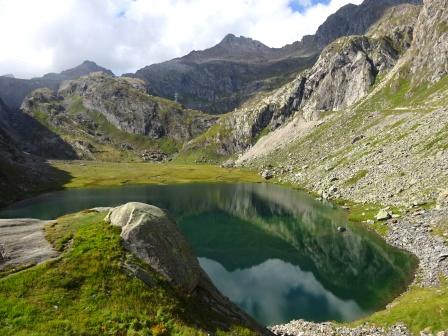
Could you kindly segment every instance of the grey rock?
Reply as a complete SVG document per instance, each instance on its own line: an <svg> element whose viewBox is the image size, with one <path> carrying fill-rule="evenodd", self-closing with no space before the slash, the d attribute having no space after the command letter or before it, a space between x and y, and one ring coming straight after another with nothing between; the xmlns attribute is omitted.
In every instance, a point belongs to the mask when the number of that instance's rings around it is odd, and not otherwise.
<svg viewBox="0 0 448 336"><path fill-rule="evenodd" d="M382 221L387 220L391 218L392 218L392 216L390 212L384 209L381 209L377 214L375 217L376 220Z"/></svg>
<svg viewBox="0 0 448 336"><path fill-rule="evenodd" d="M412 74L412 82L416 85L429 81L434 83L439 80L448 73L448 66L447 62L448 54L448 35L446 31L446 22L448 22L448 13L446 9L448 5L447 0L426 0L417 22L414 34L414 42L411 48L411 52L413 56L410 62Z"/></svg>
<svg viewBox="0 0 448 336"><path fill-rule="evenodd" d="M261 172L261 176L266 180L272 179L274 177L274 173L270 170L264 170Z"/></svg>
<svg viewBox="0 0 448 336"><path fill-rule="evenodd" d="M0 219L0 255L2 255L0 262L0 270L7 268L33 265L57 256L58 254L51 246L49 242L45 239L44 230L45 225L53 223L53 221L43 221L35 219Z"/></svg>
<svg viewBox="0 0 448 336"><path fill-rule="evenodd" d="M448 258L448 252L444 252L446 253L440 253L438 257L438 261L441 262L439 261L443 261Z"/></svg>
<svg viewBox="0 0 448 336"><path fill-rule="evenodd" d="M142 203L132 202L118 207L111 210L105 219L112 225L122 227L121 235L125 247L140 259L148 264L157 272L162 275L175 286L187 292L192 292L198 285L201 274L201 269L197 260L192 253L188 243L178 230L176 226L170 218L160 209L156 207Z"/></svg>

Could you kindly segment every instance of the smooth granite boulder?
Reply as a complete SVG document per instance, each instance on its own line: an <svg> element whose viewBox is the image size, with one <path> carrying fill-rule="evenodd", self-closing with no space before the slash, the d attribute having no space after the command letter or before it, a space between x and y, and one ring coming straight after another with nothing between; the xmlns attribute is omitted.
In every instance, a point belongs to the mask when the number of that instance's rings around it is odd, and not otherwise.
<svg viewBox="0 0 448 336"><path fill-rule="evenodd" d="M189 292L193 291L198 285L201 274L201 269L186 240L178 230L175 224L167 215L163 210L151 205L135 202L131 202L110 210L105 220L112 225L122 227L121 235L125 248L130 251L156 271L163 276L176 287L184 291Z"/></svg>

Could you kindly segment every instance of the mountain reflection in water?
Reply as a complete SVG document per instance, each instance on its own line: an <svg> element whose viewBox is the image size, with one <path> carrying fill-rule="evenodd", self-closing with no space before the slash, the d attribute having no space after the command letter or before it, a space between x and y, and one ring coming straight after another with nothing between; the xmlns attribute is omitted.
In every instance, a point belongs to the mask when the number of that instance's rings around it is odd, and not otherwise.
<svg viewBox="0 0 448 336"><path fill-rule="evenodd" d="M231 301L235 302L246 311L259 320L264 322L268 325L294 319L298 316L305 319L315 319L315 315L323 315L333 320L349 320L356 316L362 315L363 311L354 300L342 300L323 287L311 272L304 272L299 267L278 259L269 259L258 265L249 268L232 271L228 271L218 262L205 258L199 258L200 264L213 280L218 289L227 295Z"/></svg>
<svg viewBox="0 0 448 336"><path fill-rule="evenodd" d="M345 213L338 208L318 202L305 193L269 184L187 184L159 186L128 186L108 188L72 189L47 194L16 204L0 213L0 218L23 217L47 219L88 208L104 206L114 206L131 201L149 203L165 209L175 218L180 229L188 239L206 272L221 291L262 323L275 324L301 318L313 321L350 321L383 307L410 284L415 262L409 255L388 245L376 235L348 222ZM347 231L341 234L338 230L339 225L346 227Z"/></svg>

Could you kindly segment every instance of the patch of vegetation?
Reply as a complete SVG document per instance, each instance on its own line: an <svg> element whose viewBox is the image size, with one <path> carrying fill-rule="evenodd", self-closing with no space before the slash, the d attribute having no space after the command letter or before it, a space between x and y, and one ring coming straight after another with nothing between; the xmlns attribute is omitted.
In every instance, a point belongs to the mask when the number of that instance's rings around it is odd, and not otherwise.
<svg viewBox="0 0 448 336"><path fill-rule="evenodd" d="M167 184L205 182L217 183L230 182L260 182L263 180L255 172L247 169L239 168L226 169L211 165L191 165L169 164L141 163L120 163L85 161L81 162L77 161L72 162L60 161L56 161L51 164L56 168L69 174L73 178L63 187L84 187L107 186L115 186L129 184Z"/></svg>
<svg viewBox="0 0 448 336"><path fill-rule="evenodd" d="M59 218L58 223L47 228L47 237L62 253L61 257L0 279L0 335L9 335L162 335L206 335L204 329L217 331L210 321L225 321L223 317L216 314L206 307L199 305L195 298L183 296L151 270L147 269L156 284L150 288L141 281L126 274L122 267L126 254L122 246L118 228L110 226L104 222L104 213L94 213L84 212ZM67 232L71 233L73 241L70 247L60 248L60 242L64 240ZM241 331L242 335L254 335L249 331L236 324L232 330ZM222 333L222 335L235 333Z"/></svg>
<svg viewBox="0 0 448 336"><path fill-rule="evenodd" d="M448 32L448 23L446 22L440 22L437 26L437 30L439 34L439 36L440 36Z"/></svg>
<svg viewBox="0 0 448 336"><path fill-rule="evenodd" d="M350 186L354 185L358 182L368 174L368 170L362 169L364 170L360 170L356 173L350 178L346 181L344 183L345 186Z"/></svg>
<svg viewBox="0 0 448 336"><path fill-rule="evenodd" d="M448 133L448 124L443 127L443 128L433 135L433 136L428 142L424 144L422 151L426 151L430 150L434 148L443 149L447 149L448 147L447 139Z"/></svg>
<svg viewBox="0 0 448 336"><path fill-rule="evenodd" d="M82 97L76 95L70 98L67 110L69 114L71 114L75 115L85 111L86 110L83 104L83 102Z"/></svg>
<svg viewBox="0 0 448 336"><path fill-rule="evenodd" d="M381 109L386 111L389 109L393 109L395 114L398 108L413 107L421 106L430 101L429 97L446 92L448 85L448 76L446 76L437 82L435 83L422 83L416 86L413 85L406 75L396 76L391 82L387 84L372 97L364 101L359 105L358 109L367 110ZM422 111L431 111L431 109L435 107L425 107ZM441 101L437 101L436 104L442 103Z"/></svg>
<svg viewBox="0 0 448 336"><path fill-rule="evenodd" d="M218 163L224 161L230 157L229 155L220 154L220 147L223 141L225 141L231 134L232 130L228 128L222 123L217 123L208 129L207 131L196 138L189 144L187 148L183 149L175 159L175 162L182 163Z"/></svg>
<svg viewBox="0 0 448 336"><path fill-rule="evenodd" d="M434 288L427 288L413 287L402 296L395 301L390 308L376 313L369 317L361 320L354 323L355 326L366 322L381 326L390 326L396 323L401 322L405 323L416 336L421 331L428 328L435 334L439 331L448 330L448 280L443 280L441 286Z"/></svg>

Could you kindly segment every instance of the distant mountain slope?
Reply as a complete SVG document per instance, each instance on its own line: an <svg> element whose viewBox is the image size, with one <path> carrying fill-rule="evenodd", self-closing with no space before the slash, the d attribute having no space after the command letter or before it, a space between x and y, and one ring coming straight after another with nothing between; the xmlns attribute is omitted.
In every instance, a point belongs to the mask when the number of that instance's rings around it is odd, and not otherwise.
<svg viewBox="0 0 448 336"><path fill-rule="evenodd" d="M78 79L64 82L57 92L45 88L36 90L26 97L22 105L23 115L38 121L43 131L26 129L27 121L23 122L25 131L20 133L23 141L28 144L31 152L48 158L63 157L69 154L64 148L55 148L55 135L61 138L78 157L85 159L110 160L163 160L178 150L183 142L199 135L211 126L217 118L200 112L186 109L179 104L162 98L148 95L143 82L138 79L113 77L99 71Z"/></svg>
<svg viewBox="0 0 448 336"><path fill-rule="evenodd" d="M111 71L100 66L90 61L85 61L78 66L68 70L66 70L58 74L54 73L50 73L43 76L30 79L29 80L16 78L8 76L0 76L0 98L12 109L18 109L26 95L36 89L45 87L53 90L57 89L62 81L67 80L75 79L93 72L101 71L111 75L114 75Z"/></svg>
<svg viewBox="0 0 448 336"><path fill-rule="evenodd" d="M233 35L227 35L218 45L203 51L194 51L184 57L158 64L151 65L137 71L133 76L145 80L149 91L153 94L170 99L175 99L189 107L206 111L212 113L220 113L232 110L243 102L249 97L260 90L271 90L285 83L297 72L309 67L314 63L317 51L311 44L308 48L303 48L302 44L285 49L270 48L257 41L244 37L237 37Z"/></svg>
<svg viewBox="0 0 448 336"><path fill-rule="evenodd" d="M392 69L409 48L412 42L413 32L421 7L405 4L388 10L384 15L388 17L388 22L393 22L393 28L385 29L385 22L381 21L374 25L368 35L358 35L339 38L326 47L313 67L303 72L287 84L270 94L255 98L234 111L222 117L214 128L185 146L183 155L190 157L205 155L217 159L247 150L262 136L289 122L294 116L300 116L307 121L311 121L328 111L342 110L351 106L369 93L374 85Z"/></svg>
<svg viewBox="0 0 448 336"><path fill-rule="evenodd" d="M303 110L298 110L282 125L260 139L237 159L237 164L255 167L272 167L272 174L285 182L296 184L318 193L325 198L338 198L362 203L407 206L411 204L434 204L447 185L448 150L448 30L445 25L448 20L448 0L425 0L417 18L404 23L411 18L412 7L401 7L389 13L386 20L369 32L369 39L377 39L380 32L387 32L386 40L398 36L406 37L405 32L412 28L412 39L410 47L398 58L392 68L377 75L369 90L352 103L337 110L322 111L313 118L307 118ZM322 64L318 61L307 78L308 82L318 75ZM354 69L363 62L363 57L358 57L346 65ZM311 109L322 107L313 103L324 101L311 99ZM335 71L334 83L340 81L341 73ZM341 85L338 97L346 92ZM285 95L277 104L287 100L289 96ZM397 46L404 45L397 41L390 45ZM337 53L333 60L342 59ZM335 45L331 44L322 55ZM348 38L343 38L333 43L338 43ZM366 76L367 84L370 79Z"/></svg>
<svg viewBox="0 0 448 336"><path fill-rule="evenodd" d="M81 64L71 69L65 70L60 73L49 73L43 76L42 79L51 79L60 81L76 79L94 72L102 72L109 75L115 75L110 70L100 66L93 62L88 60L86 60ZM40 78L35 78L38 79Z"/></svg>
<svg viewBox="0 0 448 336"><path fill-rule="evenodd" d="M226 36L217 46L201 51L194 51L187 55L164 63L150 65L139 70L133 75L146 81L148 89L152 94L171 99L175 99L189 107L206 111L212 113L221 113L231 111L261 91L269 91L277 88L291 80L298 72L311 67L316 60L319 53L324 47L336 39L343 36L365 34L368 30L384 13L389 8L401 3L421 4L421 0L366 0L360 6L348 5L343 7L325 21L319 28L315 35L303 37L302 41L293 43L282 48L270 48L260 42L244 37L237 37L231 34Z"/></svg>

